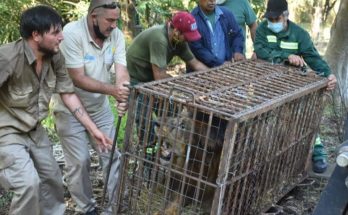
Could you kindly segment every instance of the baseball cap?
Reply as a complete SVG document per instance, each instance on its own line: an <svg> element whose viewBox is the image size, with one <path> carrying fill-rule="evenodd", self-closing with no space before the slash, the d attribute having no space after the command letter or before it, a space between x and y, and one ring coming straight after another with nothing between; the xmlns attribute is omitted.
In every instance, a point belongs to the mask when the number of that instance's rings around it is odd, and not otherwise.
<svg viewBox="0 0 348 215"><path fill-rule="evenodd" d="M266 18L276 18L280 16L283 12L288 10L288 4L286 0L269 0L267 4L267 7L265 15Z"/></svg>
<svg viewBox="0 0 348 215"><path fill-rule="evenodd" d="M173 16L172 21L173 26L183 34L185 38L185 40L190 42L199 40L201 37L201 36L197 29L197 25L195 19L190 13L182 11L183 12L178 12Z"/></svg>
<svg viewBox="0 0 348 215"><path fill-rule="evenodd" d="M95 9L101 7L111 9L120 8L120 4L114 0L91 0L88 11L88 13L90 13Z"/></svg>

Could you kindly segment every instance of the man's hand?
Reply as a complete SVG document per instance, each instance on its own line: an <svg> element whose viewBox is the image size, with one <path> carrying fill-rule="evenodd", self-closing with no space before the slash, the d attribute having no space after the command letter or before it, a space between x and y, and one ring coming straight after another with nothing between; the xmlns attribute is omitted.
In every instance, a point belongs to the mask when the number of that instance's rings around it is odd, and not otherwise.
<svg viewBox="0 0 348 215"><path fill-rule="evenodd" d="M112 142L111 139L106 136L98 129L96 124L92 121L85 109L82 105L80 100L75 93L61 93L60 95L62 100L64 103L69 109L73 114L87 130L90 134L95 140L97 145L97 147L100 152L104 151L107 152L111 147Z"/></svg>
<svg viewBox="0 0 348 215"><path fill-rule="evenodd" d="M234 52L233 59L235 61L240 61L245 60L245 56L243 54L236 52L235 54Z"/></svg>
<svg viewBox="0 0 348 215"><path fill-rule="evenodd" d="M288 56L289 63L292 65L302 67L306 64L305 63L304 61L300 56L291 54L291 55Z"/></svg>
<svg viewBox="0 0 348 215"><path fill-rule="evenodd" d="M124 81L124 82L116 84L115 91L112 96L118 101L116 102L123 103L128 101L128 97L130 93L129 87L127 87L131 84L127 81Z"/></svg>
<svg viewBox="0 0 348 215"><path fill-rule="evenodd" d="M251 58L251 60L257 60L257 56L255 52L253 52Z"/></svg>
<svg viewBox="0 0 348 215"><path fill-rule="evenodd" d="M126 102L118 103L117 101L116 107L118 112L118 116L124 116L127 111L128 107L128 103Z"/></svg>
<svg viewBox="0 0 348 215"><path fill-rule="evenodd" d="M336 75L330 74L328 77L329 82L328 82L326 90L330 91L334 89L335 89L336 84L337 82L337 80L335 76Z"/></svg>
<svg viewBox="0 0 348 215"><path fill-rule="evenodd" d="M225 61L223 64L223 66L226 66L231 64L233 62L231 61Z"/></svg>
<svg viewBox="0 0 348 215"><path fill-rule="evenodd" d="M107 153L110 149L111 151L112 145L112 140L103 133L98 129L94 129L96 130L92 130L90 133L96 142L98 151L100 152L104 152Z"/></svg>
<svg viewBox="0 0 348 215"><path fill-rule="evenodd" d="M120 116L124 116L127 111L128 107L128 99L130 91L129 89L130 83L127 81L123 81L125 82L119 83L117 85L118 91L122 93L121 100L117 100L116 103L116 108L118 111L118 115Z"/></svg>

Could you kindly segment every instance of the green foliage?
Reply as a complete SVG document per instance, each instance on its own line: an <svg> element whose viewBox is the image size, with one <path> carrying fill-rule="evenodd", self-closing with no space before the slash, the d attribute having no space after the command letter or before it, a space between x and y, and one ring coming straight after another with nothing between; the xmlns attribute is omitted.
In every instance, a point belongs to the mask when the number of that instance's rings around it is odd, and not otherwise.
<svg viewBox="0 0 348 215"><path fill-rule="evenodd" d="M45 129L48 135L51 142L55 144L59 143L59 138L56 132L55 125L55 121L53 113L53 110L51 106L50 106L49 110L49 114L48 115L41 123L41 124Z"/></svg>
<svg viewBox="0 0 348 215"><path fill-rule="evenodd" d="M66 23L76 20L85 15L87 12L89 4L89 1L85 0L77 1L79 0L39 0L41 3L49 5L56 9L61 15Z"/></svg>
<svg viewBox="0 0 348 215"><path fill-rule="evenodd" d="M139 15L141 24L146 28L152 26L156 24L161 24L165 22L167 20L171 18L172 14L173 13L178 10L186 10L188 11L192 9L195 5L195 1L193 0L180 1L174 0L136 0L136 7L138 15Z"/></svg>
<svg viewBox="0 0 348 215"><path fill-rule="evenodd" d="M295 8L295 10L291 13L294 13L295 20L294 21L298 23L304 23L302 22L309 23L311 22L313 17L312 18L315 8L314 10L313 4L314 4L313 0L303 0L305 1L297 2L299 3L295 2L292 3L297 3L299 6Z"/></svg>
<svg viewBox="0 0 348 215"><path fill-rule="evenodd" d="M42 4L49 5L56 9L62 16L65 23L76 20L87 12L89 1L87 0L77 1L79 0L2 0L0 4L0 40L0 44L8 43L16 40L20 37L19 30L19 26L20 16L22 12L26 9L35 5Z"/></svg>
<svg viewBox="0 0 348 215"><path fill-rule="evenodd" d="M22 11L33 4L33 0L2 0L0 3L0 44L7 43L16 40L20 37L19 30L19 22Z"/></svg>
<svg viewBox="0 0 348 215"><path fill-rule="evenodd" d="M262 0L250 0L251 5L258 19L262 19L263 16L265 12L266 8L266 1Z"/></svg>
<svg viewBox="0 0 348 215"><path fill-rule="evenodd" d="M156 24L163 24L166 20L170 19L173 13L178 10L183 10L190 11L197 6L197 0L185 0L181 1L175 0L135 0L137 12L140 18L140 22L143 27L147 28ZM265 10L265 0L250 0L251 4L257 15L260 19L262 17Z"/></svg>

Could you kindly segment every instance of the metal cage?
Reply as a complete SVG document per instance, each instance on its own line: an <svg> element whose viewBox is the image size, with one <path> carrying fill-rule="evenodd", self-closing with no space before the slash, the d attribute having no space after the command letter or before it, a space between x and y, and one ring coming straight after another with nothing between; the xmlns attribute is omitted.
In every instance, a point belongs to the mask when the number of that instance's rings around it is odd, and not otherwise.
<svg viewBox="0 0 348 215"><path fill-rule="evenodd" d="M215 68L208 71L191 73L177 77L139 85L132 90L123 153L121 180L115 204L121 214L243 214L260 214L281 198L301 180L306 176L306 167L314 138L318 128L323 107L322 103L323 93L327 80L311 72L305 73L298 68L272 64L262 61L243 61L226 66Z"/></svg>

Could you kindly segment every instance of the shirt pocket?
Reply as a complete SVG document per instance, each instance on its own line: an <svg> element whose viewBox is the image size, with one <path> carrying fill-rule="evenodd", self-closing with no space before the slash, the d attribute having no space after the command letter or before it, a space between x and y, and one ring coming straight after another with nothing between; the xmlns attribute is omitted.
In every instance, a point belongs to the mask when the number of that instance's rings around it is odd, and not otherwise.
<svg viewBox="0 0 348 215"><path fill-rule="evenodd" d="M51 94L55 92L56 84L56 78L54 77L52 78L47 78L45 81L46 87L50 95Z"/></svg>
<svg viewBox="0 0 348 215"><path fill-rule="evenodd" d="M43 84L43 92L41 89L40 95L45 98L44 100L48 105L48 103L51 98L52 94L56 92L56 78L54 74L53 73L49 73L48 77L47 75L46 77Z"/></svg>
<svg viewBox="0 0 348 215"><path fill-rule="evenodd" d="M268 45L268 47L274 50L279 50L279 46L278 41L276 36L272 35L267 35L266 37Z"/></svg>
<svg viewBox="0 0 348 215"><path fill-rule="evenodd" d="M26 107L28 106L30 102L31 94L33 92L33 88L31 85L25 86L8 85L10 86L8 87L9 93L9 106L12 107Z"/></svg>

